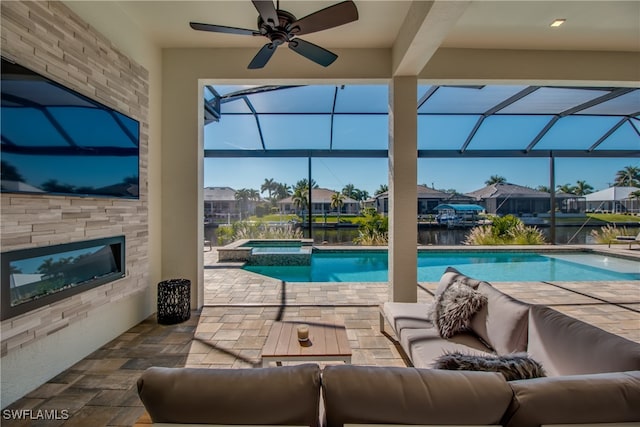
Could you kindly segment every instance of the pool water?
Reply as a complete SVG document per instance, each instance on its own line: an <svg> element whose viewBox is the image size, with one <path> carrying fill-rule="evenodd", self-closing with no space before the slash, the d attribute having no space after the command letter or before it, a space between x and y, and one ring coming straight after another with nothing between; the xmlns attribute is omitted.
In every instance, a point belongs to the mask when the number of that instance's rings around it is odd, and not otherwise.
<svg viewBox="0 0 640 427"><path fill-rule="evenodd" d="M258 247L252 247L252 254L268 253L271 254L292 254L307 253L311 250L309 247L295 246L262 246Z"/></svg>
<svg viewBox="0 0 640 427"><path fill-rule="evenodd" d="M259 240L250 240L250 241L240 246L242 247L261 248L274 248L278 249L291 248L300 248L303 244L299 241L287 241Z"/></svg>
<svg viewBox="0 0 640 427"><path fill-rule="evenodd" d="M541 254L529 252L461 252L428 251L418 253L418 282L438 282L447 266L452 266L467 275L491 282L524 281L614 281L640 280L640 262L590 253L555 253ZM388 282L388 259L386 251L322 251L312 255L311 266L245 266L246 270L290 282Z"/></svg>

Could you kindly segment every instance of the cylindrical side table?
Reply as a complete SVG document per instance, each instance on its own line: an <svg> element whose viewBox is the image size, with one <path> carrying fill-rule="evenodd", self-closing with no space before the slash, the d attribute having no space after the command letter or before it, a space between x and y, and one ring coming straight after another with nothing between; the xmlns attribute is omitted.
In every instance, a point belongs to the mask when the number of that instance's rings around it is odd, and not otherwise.
<svg viewBox="0 0 640 427"><path fill-rule="evenodd" d="M191 284L190 280L184 279L173 279L158 283L157 318L158 323L163 324L176 324L190 319L190 290Z"/></svg>

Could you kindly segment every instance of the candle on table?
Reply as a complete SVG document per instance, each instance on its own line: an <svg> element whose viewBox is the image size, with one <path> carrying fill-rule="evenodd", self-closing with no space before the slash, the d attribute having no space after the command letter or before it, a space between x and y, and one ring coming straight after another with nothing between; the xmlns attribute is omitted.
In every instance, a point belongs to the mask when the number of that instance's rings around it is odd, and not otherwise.
<svg viewBox="0 0 640 427"><path fill-rule="evenodd" d="M302 324L297 326L297 328L298 340L303 341L304 341L308 340L309 334L309 329L308 325L304 324Z"/></svg>

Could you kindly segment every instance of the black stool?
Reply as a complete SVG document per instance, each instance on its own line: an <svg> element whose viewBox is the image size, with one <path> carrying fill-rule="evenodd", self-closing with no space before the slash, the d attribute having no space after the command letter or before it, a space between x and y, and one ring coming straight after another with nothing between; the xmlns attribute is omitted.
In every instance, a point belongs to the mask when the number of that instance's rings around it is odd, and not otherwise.
<svg viewBox="0 0 640 427"><path fill-rule="evenodd" d="M158 284L157 319L158 323L163 324L176 324L190 319L190 290L191 284L190 280L184 279L173 279L171 280L163 281Z"/></svg>

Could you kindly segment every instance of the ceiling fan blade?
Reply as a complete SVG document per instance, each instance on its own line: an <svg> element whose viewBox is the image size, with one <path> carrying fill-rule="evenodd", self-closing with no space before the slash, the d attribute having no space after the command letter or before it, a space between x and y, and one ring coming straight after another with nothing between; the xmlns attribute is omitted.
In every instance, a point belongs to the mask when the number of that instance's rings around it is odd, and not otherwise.
<svg viewBox="0 0 640 427"><path fill-rule="evenodd" d="M260 35L260 33L254 30L232 27L209 24L190 22L190 27L195 30L202 31L214 32L231 34L250 35Z"/></svg>
<svg viewBox="0 0 640 427"><path fill-rule="evenodd" d="M291 24L291 32L296 35L302 35L324 30L346 24L358 20L358 12L355 4L352 0L347 0L320 10L304 17Z"/></svg>
<svg viewBox="0 0 640 427"><path fill-rule="evenodd" d="M332 63L337 59L337 55L321 47L307 41L297 38L291 40L288 45L290 49L303 56L325 67L326 67Z"/></svg>
<svg viewBox="0 0 640 427"><path fill-rule="evenodd" d="M248 66L248 69L256 69L263 68L269 60L275 51L277 47L274 43L266 43L255 56L252 60Z"/></svg>
<svg viewBox="0 0 640 427"><path fill-rule="evenodd" d="M266 23L270 23L273 28L277 27L279 24L279 20L276 9L274 5L272 0L252 0L252 2L259 13L262 19Z"/></svg>

